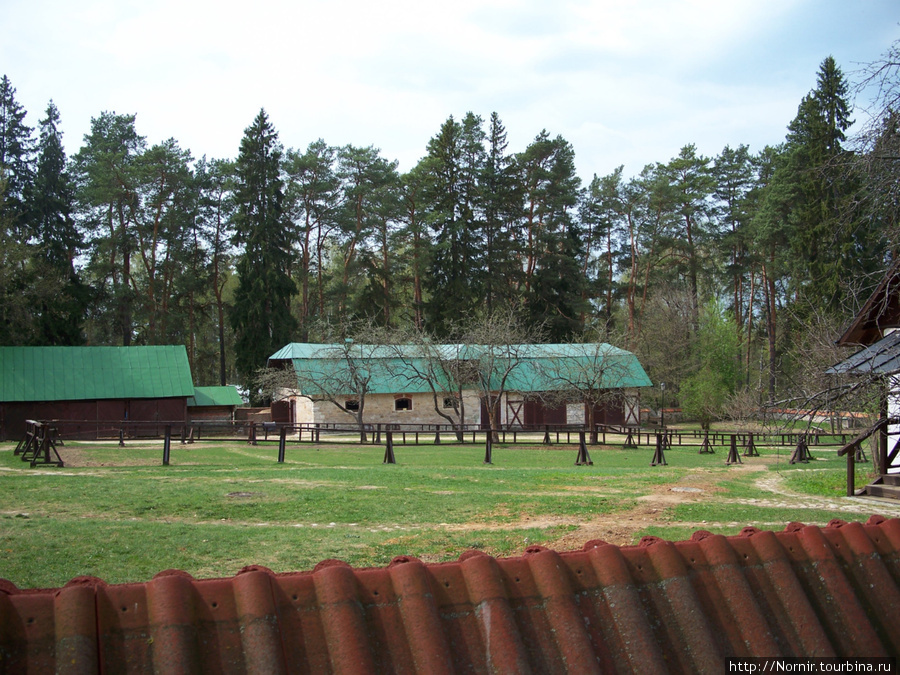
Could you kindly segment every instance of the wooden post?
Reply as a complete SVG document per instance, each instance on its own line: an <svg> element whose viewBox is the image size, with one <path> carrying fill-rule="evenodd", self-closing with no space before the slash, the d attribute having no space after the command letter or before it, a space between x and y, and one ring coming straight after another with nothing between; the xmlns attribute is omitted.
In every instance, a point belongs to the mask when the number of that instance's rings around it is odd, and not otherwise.
<svg viewBox="0 0 900 675"><path fill-rule="evenodd" d="M745 448L744 456L751 457L758 457L759 453L755 445L754 440L754 435L751 431L748 435L748 439Z"/></svg>
<svg viewBox="0 0 900 675"><path fill-rule="evenodd" d="M661 434L657 431L656 438L656 449L653 458L650 466L667 465L664 455L664 445Z"/></svg>
<svg viewBox="0 0 900 675"><path fill-rule="evenodd" d="M852 450L846 453L847 461L847 477L846 481L847 485L847 492L846 496L850 497L854 496L855 490L855 460L856 452ZM860 448L857 445L857 450Z"/></svg>
<svg viewBox="0 0 900 675"><path fill-rule="evenodd" d="M880 430L878 448L878 465L875 469L881 474L887 474L888 438L888 424L885 422ZM888 386L886 382L883 386L880 404L880 421L883 422L887 420L888 416Z"/></svg>
<svg viewBox="0 0 900 675"><path fill-rule="evenodd" d="M741 464L742 462L739 455L737 451L737 446L736 435L732 434L730 437L730 446L728 456L726 460L726 465Z"/></svg>
<svg viewBox="0 0 900 675"><path fill-rule="evenodd" d="M163 466L169 466L170 462L171 434L171 425L166 425L165 428L164 438L163 459Z"/></svg>
<svg viewBox="0 0 900 675"><path fill-rule="evenodd" d="M284 463L285 457L286 442L287 432L287 427L282 426L280 429L279 439L278 458L278 463Z"/></svg>
<svg viewBox="0 0 900 675"><path fill-rule="evenodd" d="M585 441L585 433L582 429L579 433L579 450L575 464L576 466L589 465L593 465L588 452Z"/></svg>
<svg viewBox="0 0 900 675"><path fill-rule="evenodd" d="M396 464L396 461L393 448L393 435L391 429L386 432L386 442L385 453L383 463L386 464Z"/></svg>

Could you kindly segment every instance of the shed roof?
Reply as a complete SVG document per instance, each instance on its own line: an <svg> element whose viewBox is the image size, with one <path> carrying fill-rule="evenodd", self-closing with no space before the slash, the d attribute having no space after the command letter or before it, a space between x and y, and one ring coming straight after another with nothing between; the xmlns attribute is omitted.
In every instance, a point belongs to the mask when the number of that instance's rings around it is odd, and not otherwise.
<svg viewBox="0 0 900 675"><path fill-rule="evenodd" d="M271 365L290 360L300 380L307 385L304 393L317 394L316 386L325 387L324 381L349 380L349 358L356 360L354 367L363 366L369 379L368 393L427 392L432 389L415 371L427 371L425 350L446 360L477 361L491 359L502 360L506 354L513 354L517 364L509 373L505 389L527 392L561 388L561 380L585 380L599 388L629 388L652 386L650 381L638 360L632 353L604 343L503 345L495 346L446 344L423 347L415 345L381 346L375 345L290 343L268 358Z"/></svg>
<svg viewBox="0 0 900 675"><path fill-rule="evenodd" d="M194 395L187 399L187 407L238 406L243 405L243 401L235 386L216 386L194 387Z"/></svg>
<svg viewBox="0 0 900 675"><path fill-rule="evenodd" d="M900 326L900 257L893 262L876 288L837 342L841 345L871 345L883 337L885 329Z"/></svg>
<svg viewBox="0 0 900 675"><path fill-rule="evenodd" d="M881 375L888 375L900 371L900 331L895 331L876 342L864 348L826 371L827 374L845 374L864 375L868 374Z"/></svg>
<svg viewBox="0 0 900 675"><path fill-rule="evenodd" d="M529 547L523 556L503 559L472 551L453 562L426 565L414 558L398 557L386 568L355 569L336 560L323 561L310 572L275 574L263 567L247 567L232 578L198 580L179 570L162 572L146 583L108 585L95 578L76 578L61 589L22 590L0 579L0 653L9 672L53 672L77 663L80 671L245 672L443 673L454 672L627 673L728 672L728 657L888 657L900 654L900 633L896 629L900 599L900 520L872 516L866 524L833 521L825 528L792 523L781 533L747 528L732 538L698 531L687 541L674 543L646 536L638 546L620 547L593 540L578 551L558 552L538 546Z"/></svg>
<svg viewBox="0 0 900 675"><path fill-rule="evenodd" d="M169 346L93 347L0 347L0 401L16 402L143 398L189 397L195 394L186 350L183 345Z"/></svg>

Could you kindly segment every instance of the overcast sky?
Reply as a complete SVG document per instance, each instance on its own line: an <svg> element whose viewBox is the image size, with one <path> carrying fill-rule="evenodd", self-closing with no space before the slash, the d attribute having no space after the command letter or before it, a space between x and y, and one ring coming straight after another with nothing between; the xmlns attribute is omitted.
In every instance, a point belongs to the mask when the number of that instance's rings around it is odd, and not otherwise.
<svg viewBox="0 0 900 675"><path fill-rule="evenodd" d="M236 157L242 133L264 107L285 146L301 149L320 137L332 145L374 145L406 172L424 155L427 142L447 118L473 111L487 120L495 110L507 128L510 152L520 152L543 128L572 142L579 173L586 182L624 163L626 176L636 174L647 163L670 160L688 142L710 157L727 145L748 144L753 152L781 141L802 97L814 87L818 66L830 53L851 81L862 64L876 60L900 35L900 4L895 0L682 0L678 1L534 0L408 0L257 0L252 3L223 0L0 0L0 73L9 77L34 128L52 98L60 111L67 152L76 152L93 118L103 111L137 114L137 129L151 144L173 137L196 157Z"/></svg>

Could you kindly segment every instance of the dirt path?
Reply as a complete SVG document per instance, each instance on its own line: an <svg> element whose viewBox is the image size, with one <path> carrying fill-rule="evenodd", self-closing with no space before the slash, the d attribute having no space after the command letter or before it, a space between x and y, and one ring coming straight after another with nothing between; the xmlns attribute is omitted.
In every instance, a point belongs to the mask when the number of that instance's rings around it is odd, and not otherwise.
<svg viewBox="0 0 900 675"><path fill-rule="evenodd" d="M729 522L672 522L665 513L679 503L704 501L716 499L716 489L695 474L682 481L685 485L663 486L648 495L638 498L639 505L627 512L608 515L601 515L579 524L578 528L552 542L552 546L558 550L581 548L586 541L599 540L620 546L637 543L637 534L649 527L665 525L671 522L673 526L692 528L696 530L732 526ZM900 504L890 500L868 497L845 497L833 498L800 494L787 489L780 473L765 472L755 482L756 487L773 496L749 499L719 499L720 504L744 504L758 506L796 509L798 522L809 522L803 516L805 511L816 509L843 512L855 516L883 515L887 517L900 517ZM763 466L735 467L738 471L766 471Z"/></svg>

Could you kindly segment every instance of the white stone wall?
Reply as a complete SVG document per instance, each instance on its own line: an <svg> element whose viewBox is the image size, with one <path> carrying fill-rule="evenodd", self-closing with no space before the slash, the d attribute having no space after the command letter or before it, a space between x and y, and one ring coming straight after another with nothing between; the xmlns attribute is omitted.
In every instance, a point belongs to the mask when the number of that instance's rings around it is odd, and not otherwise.
<svg viewBox="0 0 900 675"><path fill-rule="evenodd" d="M435 413L432 393L414 393L412 394L370 394L366 396L364 414L365 424L388 424L419 425L448 424L448 420ZM296 404L296 424L316 423L323 424L355 424L355 418L328 401L315 401L302 397L294 397ZM480 403L477 394L464 392L465 424L474 424L480 423ZM408 410L395 410L395 400L401 397L412 399L412 407Z"/></svg>

